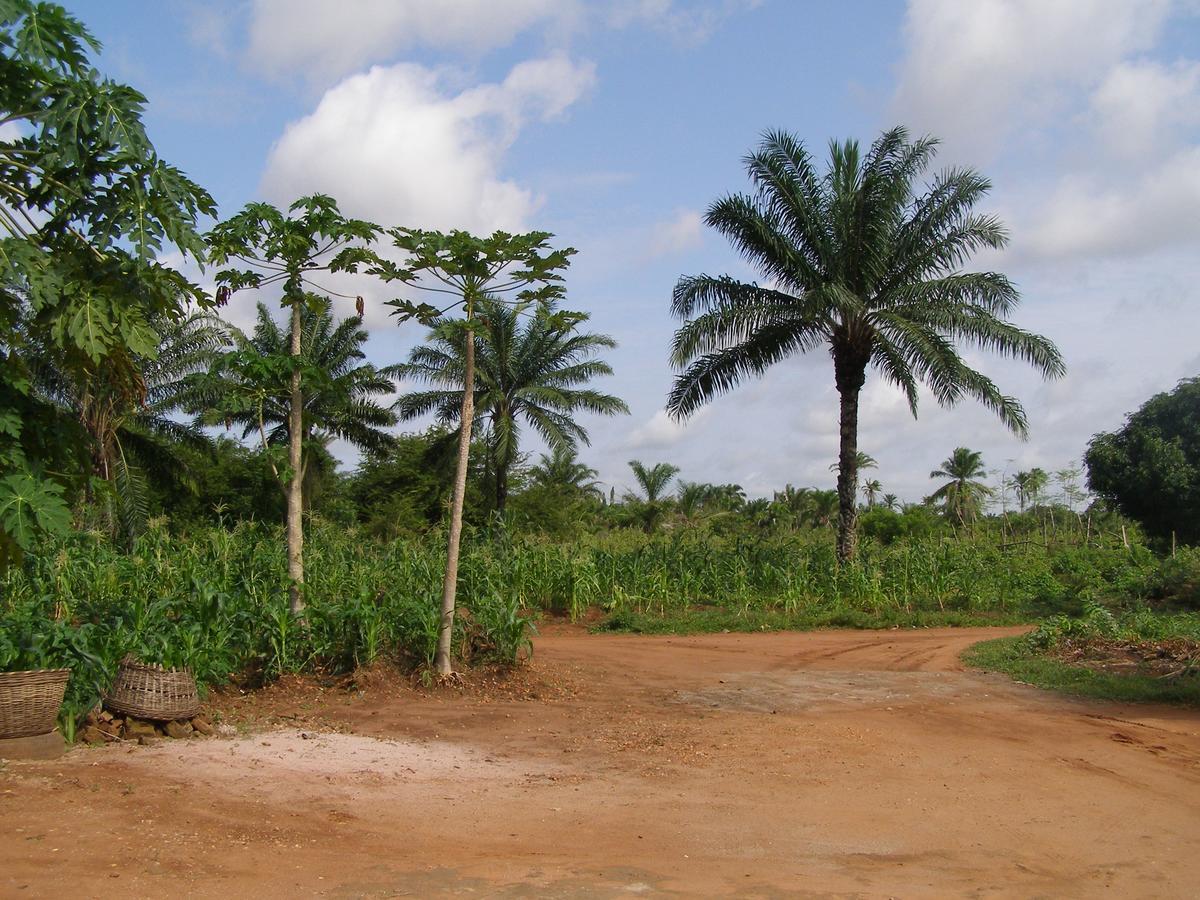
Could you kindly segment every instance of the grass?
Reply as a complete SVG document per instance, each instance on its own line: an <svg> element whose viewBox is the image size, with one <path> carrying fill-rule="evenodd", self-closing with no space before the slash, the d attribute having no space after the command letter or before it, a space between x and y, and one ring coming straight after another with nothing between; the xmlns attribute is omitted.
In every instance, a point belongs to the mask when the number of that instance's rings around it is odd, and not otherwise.
<svg viewBox="0 0 1200 900"><path fill-rule="evenodd" d="M612 613L593 626L593 631L638 634L667 634L678 635L729 632L749 632L835 628L868 629L997 626L1027 624L1029 617L1019 612L991 611L918 610L914 611L893 608L876 610L860 609L844 606L836 608L815 604L808 608L789 611L773 609L710 607L695 607L688 609L671 609L664 612L642 612L627 609Z"/></svg>
<svg viewBox="0 0 1200 900"><path fill-rule="evenodd" d="M1039 650L1025 636L986 641L972 646L962 654L963 662L975 668L1007 674L1015 680L1041 688L1093 699L1121 702L1150 702L1200 707L1200 676L1190 675L1169 679L1134 673L1115 673L1067 663Z"/></svg>

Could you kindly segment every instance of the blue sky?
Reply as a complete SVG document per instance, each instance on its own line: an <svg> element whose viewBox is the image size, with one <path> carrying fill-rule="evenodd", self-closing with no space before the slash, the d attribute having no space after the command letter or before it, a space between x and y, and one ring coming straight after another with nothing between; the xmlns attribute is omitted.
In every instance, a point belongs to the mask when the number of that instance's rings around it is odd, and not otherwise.
<svg viewBox="0 0 1200 900"><path fill-rule="evenodd" d="M938 165L973 165L995 181L989 205L1010 226L1012 246L977 262L1014 277L1025 298L1015 320L1058 341L1068 362L1068 378L1047 386L1020 366L983 356L970 357L1028 406L1032 438L1020 443L976 405L941 411L927 398L915 422L897 393L873 378L863 400L860 445L877 458L884 489L914 501L931 489L928 473L960 443L980 450L997 474L1037 465L1053 470L1077 464L1091 434L1115 427L1148 396L1200 371L1200 305L1196 304L1200 259L1200 9L1191 0L915 0L817 4L787 0L443 0L258 0L254 2L67 2L105 44L101 68L147 94L150 131L161 154L208 187L227 216L253 198L282 204L316 189L334 194L345 210L392 226L546 229L579 250L568 281L570 303L620 342L605 387L628 400L632 416L588 422L594 441L582 457L619 489L630 483L626 460L675 461L686 479L739 483L758 496L785 484L832 486L837 424L831 365L823 352L785 363L703 411L685 428L669 422L661 410L669 386L670 290L681 273L755 275L700 220L707 203L746 185L740 160L765 128L788 128L822 154L829 138L869 139L893 123L944 139ZM422 335L418 325L396 328L383 313L384 290L359 284L369 301L370 354L379 364L397 361ZM233 321L247 323L251 297L230 309Z"/></svg>

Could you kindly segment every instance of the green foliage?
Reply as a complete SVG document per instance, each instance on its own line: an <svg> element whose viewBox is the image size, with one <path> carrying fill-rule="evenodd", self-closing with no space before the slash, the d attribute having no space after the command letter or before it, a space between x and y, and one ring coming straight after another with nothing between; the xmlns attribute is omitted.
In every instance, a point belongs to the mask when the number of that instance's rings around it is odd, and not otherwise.
<svg viewBox="0 0 1200 900"><path fill-rule="evenodd" d="M486 297L475 308L480 323L475 333L475 378L474 413L477 423L487 423L487 457L495 492L496 511L503 512L508 496L510 472L518 458L522 424L532 428L553 451L572 452L590 441L587 431L573 418L580 412L608 415L629 412L623 400L585 386L591 379L612 374L611 366L594 356L599 351L616 345L607 335L577 332L577 325L588 320L586 315L575 316L572 325L564 325L548 308L541 308L522 325L516 308ZM409 420L433 412L441 424L453 424L460 418L465 368L465 332L451 320L438 319L430 323L430 343L413 349L407 363L396 368L399 375L436 386L431 390L411 392L398 399L395 408L402 419Z"/></svg>
<svg viewBox="0 0 1200 900"><path fill-rule="evenodd" d="M930 479L947 479L946 483L936 490L929 498L930 502L942 503L948 518L961 524L974 521L982 511L986 499L991 496L992 490L980 480L987 476L980 452L958 446L939 468L930 473Z"/></svg>
<svg viewBox="0 0 1200 900"><path fill-rule="evenodd" d="M375 399L393 392L398 367L377 368L366 362L363 347L369 337L358 315L335 321L330 299L309 294L301 309L301 355L293 360L289 348L289 336L272 318L267 306L259 302L255 327L251 336L231 328L232 349L221 356L198 388L206 424L241 428L242 439L253 437L265 448L287 445L292 372L300 370L305 394L303 413L304 439L323 446L336 438L346 440L369 452L382 453L392 446L392 436L383 430L396 423L396 417Z"/></svg>
<svg viewBox="0 0 1200 900"><path fill-rule="evenodd" d="M403 265L380 259L369 271L387 281L398 281L417 289L451 296L450 305L439 307L402 298L388 302L400 323L414 318L426 324L432 324L452 309L463 307L466 321L473 320L473 304L484 298L495 300L510 295L513 308L519 312L533 305L547 311L566 295L562 276L576 251L571 248L555 250L549 246L550 233L532 232L516 235L498 231L487 237L478 237L459 229L447 233L411 228L398 227L388 231L394 246L406 256ZM569 328L579 320L580 314L556 311L552 322L558 327Z"/></svg>
<svg viewBox="0 0 1200 900"><path fill-rule="evenodd" d="M1126 515L1141 523L1148 534L1166 544L1175 534L1182 543L1200 543L1200 378L1184 379L1172 392L1157 394L1128 418L1124 426L1116 432L1096 434L1090 443L1085 457L1090 489Z"/></svg>
<svg viewBox="0 0 1200 900"><path fill-rule="evenodd" d="M22 553L29 551L40 533L64 534L70 526L70 511L63 498L63 488L54 482L35 478L28 473L20 471L0 478L0 528L7 539ZM5 544L0 541L0 563L5 555Z"/></svg>
<svg viewBox="0 0 1200 900"><path fill-rule="evenodd" d="M1071 664L1043 654L1020 637L982 642L972 647L961 656L966 664L986 670L1004 673L1020 682L1073 695L1108 701L1171 703L1190 706L1200 706L1200 678L1193 676L1181 679L1169 679L1143 674L1119 674Z"/></svg>
<svg viewBox="0 0 1200 900"><path fill-rule="evenodd" d="M210 195L156 155L141 121L145 99L136 90L103 77L88 60L101 47L80 22L57 5L8 0L0 6L0 117L11 126L9 138L0 141L0 476L22 471L36 482L54 481L69 494L83 483L81 465L89 450L89 437L59 405L36 398L30 369L36 355L50 353L64 371L93 376L101 372L116 392L136 402L145 398L139 361L155 357L161 326L181 317L188 303L208 304L206 294L157 259L170 243L185 255L201 260L204 247L194 227L197 216L216 211ZM25 496L48 504L46 523L55 524L55 490L45 487ZM6 531L0 532L0 560L17 556L22 542Z"/></svg>
<svg viewBox="0 0 1200 900"><path fill-rule="evenodd" d="M380 232L379 227L367 221L343 216L333 198L320 193L296 199L285 212L267 203L249 203L239 213L214 227L207 236L210 260L216 265L225 265L233 260L243 264L222 270L216 275L217 283L230 290L257 289L276 284L282 284L284 306L304 302L308 280L314 272L355 272L365 266L378 265L379 259L367 246Z"/></svg>
<svg viewBox="0 0 1200 900"><path fill-rule="evenodd" d="M347 495L357 507L359 520L375 537L390 538L420 534L440 526L445 516L446 502L453 485L457 434L434 428L422 434L404 434L397 436L388 452L367 454L346 482ZM478 524L484 517L484 484L486 476L481 460L486 455L482 452L471 455L476 460L469 472L466 502L466 520Z"/></svg>
<svg viewBox="0 0 1200 900"><path fill-rule="evenodd" d="M911 142L903 127L884 132L864 154L855 140L831 144L827 171L820 174L804 144L790 133L770 132L745 162L755 193L729 195L709 206L705 222L725 235L765 281L766 285L704 274L681 278L674 290L673 313L684 322L674 337L671 358L679 373L668 400L668 411L682 418L749 378L759 377L780 360L823 347L831 353L841 404L841 444L839 476L839 557L853 555L857 472L858 397L871 365L904 393L915 416L920 383L926 384L939 404L951 407L964 397L977 398L1019 436L1027 433L1026 417L1019 403L964 361L958 346L979 347L1030 363L1048 378L1064 373L1063 360L1051 341L1016 327L1008 319L1019 299L1015 286L1001 273L966 271L963 264L979 249L1004 247L1008 237L999 220L973 211L991 187L987 179L968 169L951 169L937 175L923 188L918 181L931 163L937 141L926 137Z"/></svg>
<svg viewBox="0 0 1200 900"><path fill-rule="evenodd" d="M286 565L278 528L247 524L228 530L211 528L181 540L156 527L139 537L128 554L91 535L75 534L28 555L26 565L0 576L0 669L67 666L74 670L68 692L68 715L87 710L111 681L118 661L129 652L148 662L191 667L202 685L220 684L233 675L271 677L283 672L342 671L385 657L407 665L429 665L436 649L439 621L438 600L444 556L439 540L377 544L352 531L318 524L309 543L306 626L290 615L285 595ZM516 591L491 551L484 551L464 565L462 602L471 614L456 621L454 643L463 658L512 662L528 650L528 593Z"/></svg>

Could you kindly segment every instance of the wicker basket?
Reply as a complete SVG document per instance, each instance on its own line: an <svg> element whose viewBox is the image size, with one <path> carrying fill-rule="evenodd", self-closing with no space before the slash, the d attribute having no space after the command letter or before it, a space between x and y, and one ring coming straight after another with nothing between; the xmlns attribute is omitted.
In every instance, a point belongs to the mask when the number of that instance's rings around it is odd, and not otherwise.
<svg viewBox="0 0 1200 900"><path fill-rule="evenodd" d="M200 703L194 678L189 669L165 669L161 666L145 664L127 656L119 665L114 684L104 701L105 706L113 711L141 718L162 721L191 718L200 711Z"/></svg>
<svg viewBox="0 0 1200 900"><path fill-rule="evenodd" d="M34 736L50 733L54 730L70 673L69 669L34 670L0 673L0 739Z"/></svg>

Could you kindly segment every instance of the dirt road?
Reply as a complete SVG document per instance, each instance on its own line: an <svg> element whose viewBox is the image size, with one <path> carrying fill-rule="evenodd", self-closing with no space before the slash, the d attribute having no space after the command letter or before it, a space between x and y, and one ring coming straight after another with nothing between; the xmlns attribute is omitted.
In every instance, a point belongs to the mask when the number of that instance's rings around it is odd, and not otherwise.
<svg viewBox="0 0 1200 900"><path fill-rule="evenodd" d="M560 626L539 638L535 665L519 689L458 695L382 686L360 694L280 692L272 710L291 727L224 739L77 750L52 763L10 763L0 774L0 897L514 897L749 896L1191 897L1200 892L1200 713L1073 701L962 669L957 654L977 640L1012 632L998 629L726 635L681 638L590 635Z"/></svg>

